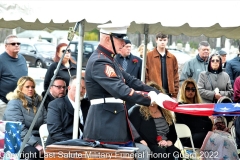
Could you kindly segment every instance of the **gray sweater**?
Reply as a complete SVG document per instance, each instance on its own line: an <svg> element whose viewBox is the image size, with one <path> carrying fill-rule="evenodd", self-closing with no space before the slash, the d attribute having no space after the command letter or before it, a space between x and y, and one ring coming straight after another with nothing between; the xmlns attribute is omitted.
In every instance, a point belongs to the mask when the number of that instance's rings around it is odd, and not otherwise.
<svg viewBox="0 0 240 160"><path fill-rule="evenodd" d="M18 58L13 58L10 56L5 52L1 54L0 55L0 98L3 102L7 103L8 102L6 98L7 93L11 92L12 91L16 88L18 79L23 76L27 76L28 74L28 70L25 58L22 55L18 54Z"/></svg>

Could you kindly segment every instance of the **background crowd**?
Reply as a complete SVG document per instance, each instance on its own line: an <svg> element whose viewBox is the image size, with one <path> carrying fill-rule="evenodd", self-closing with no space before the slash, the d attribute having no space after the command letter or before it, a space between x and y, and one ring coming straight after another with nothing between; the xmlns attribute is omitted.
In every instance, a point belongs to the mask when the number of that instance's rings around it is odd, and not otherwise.
<svg viewBox="0 0 240 160"><path fill-rule="evenodd" d="M35 90L36 85L34 80L28 74L28 68L24 57L18 53L20 48L20 43L17 37L13 35L7 36L4 42L5 46L5 52L0 55L0 119L8 121L18 121L22 122L21 140L23 141L36 114L40 110L41 113L36 122L23 152L35 152L38 154L43 154L43 149L40 138L39 131L39 127L43 124L47 124L49 135L47 141L47 145L57 142L71 139L73 130L73 118L75 107L75 96L76 90L81 90L80 96L81 104L79 112L79 128L78 137L82 139L88 140L92 137L101 137L100 133L104 131L103 122L106 128L108 120L98 122L98 118L104 119L102 110L94 109L90 105L98 105L99 102L94 101L98 96L103 95L109 100L107 95L113 95L123 100L128 111L129 119L139 135L134 137L134 141L141 151L157 153L171 153L170 159L174 159L173 154L175 151L180 152L174 145L177 140L177 136L174 124L179 123L185 124L190 128L192 135L195 147L201 148L205 138L210 131L218 130L229 132L228 123L234 120L234 124L236 128L236 139L237 147L240 148L240 121L238 117L221 117L227 120L227 124L222 124L217 117L197 116L171 112L162 108L156 104L150 103L151 99L144 95L144 90L148 92L153 91L164 93L181 104L212 103L220 103L222 99L227 98L236 103L240 102L240 78L239 55L226 63L226 52L222 50L211 55L211 45L206 41L200 42L198 48L198 54L189 61L185 63L181 72L179 72L177 58L166 48L168 41L168 36L164 34L160 33L156 35L156 42L157 46L151 51L147 51L146 60L146 75L144 83L149 85L144 84L138 79L141 79L143 46L139 46L140 57L131 54L131 41L118 36L107 33L105 28L101 33L100 43L96 52L95 59L99 58L106 62L120 68L116 72L117 75L110 75L106 72L101 72L102 66L100 62L95 62L91 58L87 66L85 76L81 76L81 89L76 87L76 80L77 66L75 61L71 57L71 51L64 42L57 45L54 61L46 72L42 95L38 95ZM107 127L113 128L123 137L114 137L118 143L124 139L129 142L123 146L131 146L129 134L129 130L126 126L128 120L120 122L121 118L115 120L119 125L114 128L111 124ZM109 109L109 105L103 108L111 114L116 112L120 118L126 114L123 111L122 106L117 104L113 109ZM124 44L121 49L111 50L106 47L110 44L111 35L116 48L121 39L121 45ZM61 57L66 52L57 74L51 86L49 85L56 70L57 65ZM100 51L111 57L111 53L117 52L117 56L110 58L111 62L102 57L98 52ZM181 139L182 145L191 147L189 139ZM47 93L43 108L39 108L42 100ZM126 81L114 80L114 84L112 79L118 76ZM111 135L105 137L107 142ZM110 66L107 70L113 70ZM116 103L123 103L122 100ZM116 144L123 145L121 142ZM49 86L49 94L47 91Z"/></svg>

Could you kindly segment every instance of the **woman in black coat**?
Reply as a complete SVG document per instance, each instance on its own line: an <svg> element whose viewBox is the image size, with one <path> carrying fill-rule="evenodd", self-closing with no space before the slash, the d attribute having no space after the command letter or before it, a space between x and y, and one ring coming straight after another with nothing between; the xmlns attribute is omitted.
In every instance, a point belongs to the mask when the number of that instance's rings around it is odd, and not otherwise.
<svg viewBox="0 0 240 160"><path fill-rule="evenodd" d="M62 55L66 49L67 49L67 51L64 57L61 65L59 70L57 74L57 76L63 77L66 83L66 87L67 86L69 85L70 77L74 75L76 75L77 67L76 63L71 57L71 51L72 50L66 48L67 46L67 44L65 43L61 43L57 46L56 51L56 53L54 59L54 63L51 64L48 69L45 76L44 83L44 90L46 91L48 88L55 71L57 67L58 62L59 62Z"/></svg>
<svg viewBox="0 0 240 160"><path fill-rule="evenodd" d="M138 132L140 136L139 138L135 139L135 142L141 143L148 146L152 152L151 160L152 159L156 159L160 160L165 159L173 160L178 157L175 156L180 156L180 150L174 146L175 143L177 139L177 136L175 128L174 123L175 118L171 112L162 108L155 104L154 105L148 106L136 106L132 107L129 111L129 118L132 123ZM159 90L161 90L161 89L158 85L154 83L150 83L150 87L151 86ZM179 160L182 158L178 158Z"/></svg>

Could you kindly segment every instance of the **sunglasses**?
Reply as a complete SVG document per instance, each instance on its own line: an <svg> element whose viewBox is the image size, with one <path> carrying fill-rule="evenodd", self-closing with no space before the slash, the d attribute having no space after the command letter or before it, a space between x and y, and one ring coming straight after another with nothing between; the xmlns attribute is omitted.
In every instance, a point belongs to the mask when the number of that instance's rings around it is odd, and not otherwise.
<svg viewBox="0 0 240 160"><path fill-rule="evenodd" d="M195 87L191 88L190 87L186 87L186 89L184 90L189 91L195 92L196 90L196 88Z"/></svg>
<svg viewBox="0 0 240 160"><path fill-rule="evenodd" d="M18 46L22 44L18 42L14 42L12 43L6 43L9 45L15 46L17 43Z"/></svg>
<svg viewBox="0 0 240 160"><path fill-rule="evenodd" d="M71 53L71 49L67 49L67 52L70 53ZM65 53L66 50L62 50L62 53Z"/></svg>
<svg viewBox="0 0 240 160"><path fill-rule="evenodd" d="M35 86L26 86L26 88L30 88L35 89Z"/></svg>
<svg viewBox="0 0 240 160"><path fill-rule="evenodd" d="M66 88L66 86L63 86L51 85L58 88L58 89L62 89L61 88L65 90Z"/></svg>
<svg viewBox="0 0 240 160"><path fill-rule="evenodd" d="M212 63L217 62L217 63L221 61L218 59L212 59L211 61Z"/></svg>

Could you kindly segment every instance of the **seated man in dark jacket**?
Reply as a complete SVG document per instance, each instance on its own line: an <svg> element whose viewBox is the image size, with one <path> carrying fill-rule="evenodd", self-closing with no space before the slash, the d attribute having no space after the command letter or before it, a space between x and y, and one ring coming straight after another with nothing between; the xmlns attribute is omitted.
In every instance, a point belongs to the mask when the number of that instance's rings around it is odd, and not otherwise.
<svg viewBox="0 0 240 160"><path fill-rule="evenodd" d="M72 76L68 87L68 92L67 96L59 98L56 99L50 102L48 106L47 121L47 125L49 133L49 135L47 139L46 145L49 145L56 142L72 139L73 130L74 112L75 103L76 81L76 76ZM90 101L81 97L81 106L79 112L80 117L79 124L79 128L81 129L78 136L82 137L83 127L83 125L85 122L90 104ZM81 81L81 86L85 85L84 78L82 78Z"/></svg>
<svg viewBox="0 0 240 160"><path fill-rule="evenodd" d="M57 76L54 81L52 86L51 87L49 92L44 102L44 106L47 111L48 109L48 104L53 100L56 98L58 98L62 97L66 95L66 83L64 79L62 77L58 76ZM46 91L43 91L42 93L42 97L44 97L46 93Z"/></svg>

